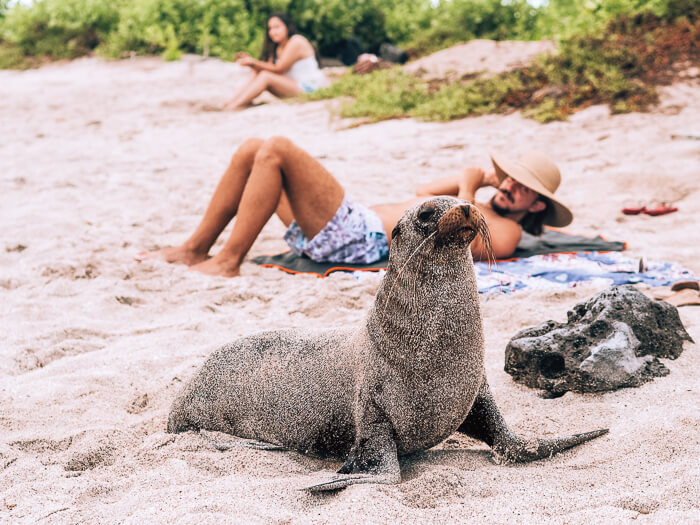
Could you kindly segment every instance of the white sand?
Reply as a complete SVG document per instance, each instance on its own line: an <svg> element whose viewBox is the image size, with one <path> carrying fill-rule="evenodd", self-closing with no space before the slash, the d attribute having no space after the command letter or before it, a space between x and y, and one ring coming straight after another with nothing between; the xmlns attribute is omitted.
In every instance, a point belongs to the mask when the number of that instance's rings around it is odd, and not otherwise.
<svg viewBox="0 0 700 525"><path fill-rule="evenodd" d="M161 262L134 263L132 257L138 250L182 242L196 224L223 169L237 145L250 136L287 135L321 159L355 197L369 204L409 197L417 183L458 172L466 162L487 166L489 148L516 155L534 146L558 160L565 178L559 194L576 212L570 231L628 241L628 255L679 262L700 276L698 221L700 214L700 141L671 139L670 134L698 131L700 91L696 78L663 90L662 104L651 113L611 116L605 107L591 107L567 122L540 125L517 114L466 119L446 124L399 120L344 131L323 102L302 105L270 104L234 114L197 112L196 103L224 101L242 78L237 66L216 61L167 63L151 59L106 63L91 58L24 72L0 71L0 328L0 522L5 523L562 523L699 523L700 482L700 352L689 343L680 359L665 362L671 373L641 387L598 395L570 394L548 401L503 373L504 345L518 329L550 319L565 320L567 309L599 290L585 285L562 292L520 292L483 302L487 343L486 366L490 384L509 423L525 435L549 436L609 427L610 434L549 460L518 466L495 465L486 446L456 435L438 448L402 461L403 483L395 486L357 486L330 496L313 496L297 490L333 472L341 463L308 458L293 452L259 452L238 448L219 453L196 434L166 435L167 410L176 392L214 348L237 337L272 327L360 323L378 285L380 277L337 274L327 279L291 275L245 263L239 279L210 278ZM664 217L624 216L619 211L626 200L672 200L681 211ZM284 250L281 224L273 219L250 255ZM681 318L694 340L700 341L700 307L682 307Z"/></svg>
<svg viewBox="0 0 700 525"><path fill-rule="evenodd" d="M456 45L406 64L403 69L428 79L435 78L448 78L453 79L460 78L465 75L477 75L483 73L493 74L498 73L527 65L537 54L552 52L556 48L551 41L499 41L476 39L462 44Z"/></svg>

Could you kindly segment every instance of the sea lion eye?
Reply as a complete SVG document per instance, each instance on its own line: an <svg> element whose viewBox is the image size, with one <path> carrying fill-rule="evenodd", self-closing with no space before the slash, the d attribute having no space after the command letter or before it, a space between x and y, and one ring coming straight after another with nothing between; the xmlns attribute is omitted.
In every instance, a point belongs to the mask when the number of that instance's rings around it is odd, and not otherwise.
<svg viewBox="0 0 700 525"><path fill-rule="evenodd" d="M391 236L392 239L396 238L399 235L400 231L400 226L397 224L392 231Z"/></svg>
<svg viewBox="0 0 700 525"><path fill-rule="evenodd" d="M434 214L435 210L433 207L426 207L420 211L418 215L418 219L423 222L427 222Z"/></svg>

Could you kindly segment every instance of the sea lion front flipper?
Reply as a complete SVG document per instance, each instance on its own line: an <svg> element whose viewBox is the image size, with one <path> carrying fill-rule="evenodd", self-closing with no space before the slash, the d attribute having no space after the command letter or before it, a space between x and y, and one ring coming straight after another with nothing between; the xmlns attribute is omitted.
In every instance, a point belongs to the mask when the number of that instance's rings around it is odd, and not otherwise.
<svg viewBox="0 0 700 525"><path fill-rule="evenodd" d="M508 462L526 462L549 457L557 453L585 442L594 438L608 433L608 429L600 429L595 431L556 438L525 440L510 430L507 425L496 404L485 378L478 395L468 415L458 431L485 442L492 448L498 459Z"/></svg>
<svg viewBox="0 0 700 525"><path fill-rule="evenodd" d="M326 482L311 486L303 489L312 492L331 491L345 488L350 485L371 483L380 484L390 484L399 483L401 479L396 442L392 438L391 426L388 421L370 425L362 435L358 436L344 464L338 472L339 475Z"/></svg>
<svg viewBox="0 0 700 525"><path fill-rule="evenodd" d="M345 475L337 476L326 482L310 486L301 489L310 492L325 492L343 489L351 485L362 484L394 484L400 482L400 475L398 479L389 475L365 475L353 474L351 475Z"/></svg>

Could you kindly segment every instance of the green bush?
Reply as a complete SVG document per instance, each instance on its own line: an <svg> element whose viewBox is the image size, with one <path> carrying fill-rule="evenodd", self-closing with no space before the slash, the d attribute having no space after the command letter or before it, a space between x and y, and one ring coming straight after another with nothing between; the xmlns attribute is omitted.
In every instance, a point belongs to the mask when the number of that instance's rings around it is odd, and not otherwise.
<svg viewBox="0 0 700 525"><path fill-rule="evenodd" d="M377 52L380 44L384 42L402 42L408 40L417 27L420 19L426 18L433 9L429 0L281 0L277 2L277 10L287 11L295 22L298 30L316 44L322 55L334 55L343 41L351 37L357 39L368 51ZM269 12L275 9L264 9L260 12Z"/></svg>
<svg viewBox="0 0 700 525"><path fill-rule="evenodd" d="M376 51L382 42L406 40L417 28L417 22L420 17L427 20L431 10L430 0L117 0L111 3L100 0L37 0L29 5L18 5L8 9L8 0L0 0L0 42L15 46L26 56L45 55L55 58L73 57L96 49L102 55L116 57L134 52L141 54L166 53L170 59L182 52L197 53L231 59L237 51L247 51L254 55L259 55L264 35L266 18L271 11L288 11L300 32L309 38L323 52L333 53L344 40L351 37L359 39L369 50Z"/></svg>
<svg viewBox="0 0 700 525"><path fill-rule="evenodd" d="M416 107L429 99L427 86L424 82L409 74L403 72L398 68L383 70L366 76L347 75L334 85L324 90L309 95L317 99L329 96L336 96L341 93L352 98L344 103L341 110L341 115L345 117L366 117L373 121L388 119L408 115Z"/></svg>
<svg viewBox="0 0 700 525"><path fill-rule="evenodd" d="M565 119L570 114L591 104L606 103L617 113L643 110L657 101L655 85L673 79L672 64L679 62L698 64L700 53L700 18L691 21L684 17L668 23L652 13L639 14L632 17L622 16L612 21L599 34L573 37L563 41L557 54L543 56L526 67L488 78L473 80L465 78L457 82L430 83L411 77L397 68L377 72L364 76L348 75L329 88L313 93L312 98L347 97L341 109L341 115L347 117L365 117L371 120L409 116L433 120L448 120L487 113L512 111L522 109L524 115L542 122Z"/></svg>
<svg viewBox="0 0 700 525"><path fill-rule="evenodd" d="M680 17L686 17L692 20L697 18L700 13L700 2L696 0L548 0L548 4L536 22L535 38L556 38L560 40L565 40L575 35L592 34L603 31L609 22L622 16L634 16L641 13L652 13L664 21L671 21Z"/></svg>
<svg viewBox="0 0 700 525"><path fill-rule="evenodd" d="M422 55L455 44L477 38L484 38L498 40L510 39L529 40L535 36L537 20L541 15L542 8L535 8L525 0L494 1L490 0L452 0L440 2L434 9L421 13L424 17L406 43L415 55Z"/></svg>
<svg viewBox="0 0 700 525"><path fill-rule="evenodd" d="M676 61L697 64L699 55L700 3L696 0L549 0L547 5L535 9L525 0L444 0L434 3L430 0L113 0L38 0L28 5L0 1L0 67L29 67L47 59L76 57L94 50L105 56L161 53L166 60L178 60L184 51L232 59L237 50L259 55L265 29L265 20L271 11L288 11L300 32L317 45L322 54L333 55L347 38L355 38L374 53L383 41L396 42L418 55L474 38L508 39L553 38L560 40L557 54L541 58L525 68L484 79L429 83L394 68L363 76L347 75L330 87L306 97L312 99L342 97L341 115L373 121L408 116L433 120L446 120L487 113L522 110L524 115L542 122L563 119L578 109L594 103L608 103L614 112L641 111L656 101L655 85L672 79L672 66Z"/></svg>
<svg viewBox="0 0 700 525"><path fill-rule="evenodd" d="M104 37L116 24L119 18L117 6L98 0L44 0L27 6L19 4L6 11L0 26L0 41L16 46L21 54L28 56L49 56L53 58L73 58L84 54L95 48Z"/></svg>
<svg viewBox="0 0 700 525"><path fill-rule="evenodd" d="M31 67L33 64L28 60L17 46L10 45L0 42L0 69L25 69Z"/></svg>
<svg viewBox="0 0 700 525"><path fill-rule="evenodd" d="M251 41L259 37L261 33L257 23L245 9L245 0L202 0L195 2L188 0L129 0L122 7L118 24L113 32L109 34L104 43L99 50L103 55L115 57L128 52L147 54L166 52L169 58L174 58L180 52L197 53L220 56L226 59L231 59L236 51L250 50Z"/></svg>

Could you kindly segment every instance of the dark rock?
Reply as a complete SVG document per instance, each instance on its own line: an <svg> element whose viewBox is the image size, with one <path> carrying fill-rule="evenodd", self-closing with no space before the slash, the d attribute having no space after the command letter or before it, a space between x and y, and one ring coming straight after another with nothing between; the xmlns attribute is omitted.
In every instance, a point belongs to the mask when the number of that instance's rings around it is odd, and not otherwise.
<svg viewBox="0 0 700 525"><path fill-rule="evenodd" d="M566 324L550 321L519 331L508 344L505 351L505 370L517 381L531 387L543 389L547 397L558 397L567 391L584 392L596 392L640 385L658 376L665 376L670 372L657 358L677 358L683 352L683 341L692 341L681 322L676 307L662 301L654 301L631 285L612 287L577 305L569 313Z"/></svg>

